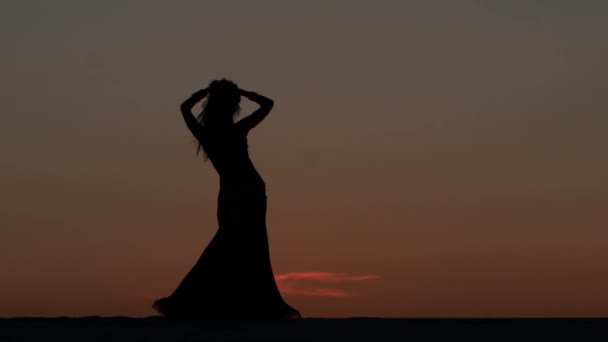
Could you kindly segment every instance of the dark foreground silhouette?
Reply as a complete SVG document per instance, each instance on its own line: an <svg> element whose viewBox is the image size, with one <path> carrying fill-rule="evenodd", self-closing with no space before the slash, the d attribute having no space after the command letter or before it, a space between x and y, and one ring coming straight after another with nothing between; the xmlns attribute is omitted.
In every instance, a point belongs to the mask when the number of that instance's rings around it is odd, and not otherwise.
<svg viewBox="0 0 608 342"><path fill-rule="evenodd" d="M352 318L348 319L315 319L307 318L295 320L207 319L170 319L158 317L148 318L135 318L117 317L111 318L87 317L85 318L22 318L0 319L0 341L59 341L63 342L80 341L213 341L312 341L316 342L331 341L405 341L409 342L454 341L512 342L529 341L608 341L608 319L405 319Z"/></svg>
<svg viewBox="0 0 608 342"><path fill-rule="evenodd" d="M273 100L256 93L239 89L233 82L226 80L215 80L207 88L197 91L181 105L181 112L188 127L197 140L205 158L211 161L220 178L220 189L218 197L217 219L219 227L214 237L194 266L170 296L155 301L153 306L160 314L168 316L221 317L298 318L301 314L283 300L275 282L271 266L266 224L267 201L264 181L253 165L248 153L247 133L268 115L273 106ZM261 106L250 115L234 123L234 118L238 115L241 96L257 103ZM206 98L201 114L196 118L192 113L193 105Z"/></svg>

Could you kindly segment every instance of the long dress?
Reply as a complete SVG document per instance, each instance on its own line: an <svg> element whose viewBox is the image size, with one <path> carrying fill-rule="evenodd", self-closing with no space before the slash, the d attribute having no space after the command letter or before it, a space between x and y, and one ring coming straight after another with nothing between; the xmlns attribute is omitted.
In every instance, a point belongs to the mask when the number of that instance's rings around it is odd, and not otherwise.
<svg viewBox="0 0 608 342"><path fill-rule="evenodd" d="M168 316L292 318L300 317L300 313L283 300L275 282L271 266L266 224L267 200L264 181L255 169L248 155L246 135L235 130L218 132L206 132L199 140L213 165L220 175L220 187L218 198L217 218L219 227L215 235L194 266L170 296L155 301L153 306L160 314Z"/></svg>

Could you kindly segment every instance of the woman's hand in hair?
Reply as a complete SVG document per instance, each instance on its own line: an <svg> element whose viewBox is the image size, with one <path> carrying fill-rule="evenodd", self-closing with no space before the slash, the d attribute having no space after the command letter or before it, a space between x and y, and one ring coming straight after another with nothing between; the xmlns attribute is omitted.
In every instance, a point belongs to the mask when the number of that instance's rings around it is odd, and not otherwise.
<svg viewBox="0 0 608 342"><path fill-rule="evenodd" d="M239 88L239 94L242 96L247 98L251 100L251 98L258 94L256 94L256 93L244 90Z"/></svg>

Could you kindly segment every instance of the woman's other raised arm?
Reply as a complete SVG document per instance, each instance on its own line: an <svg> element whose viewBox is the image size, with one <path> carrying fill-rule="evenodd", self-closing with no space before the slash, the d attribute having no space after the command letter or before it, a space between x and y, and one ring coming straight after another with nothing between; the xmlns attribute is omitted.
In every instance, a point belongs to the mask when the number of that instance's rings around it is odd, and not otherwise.
<svg viewBox="0 0 608 342"><path fill-rule="evenodd" d="M241 96L245 97L250 100L260 105L261 106L250 115L242 119L235 124L246 132L247 132L260 123L270 112L274 105L274 101L271 99L257 93L243 90L239 88Z"/></svg>

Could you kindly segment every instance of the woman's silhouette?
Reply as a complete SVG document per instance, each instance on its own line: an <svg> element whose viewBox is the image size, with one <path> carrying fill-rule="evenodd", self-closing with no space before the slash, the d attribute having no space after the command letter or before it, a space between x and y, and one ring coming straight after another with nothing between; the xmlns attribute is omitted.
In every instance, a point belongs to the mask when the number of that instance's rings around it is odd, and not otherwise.
<svg viewBox="0 0 608 342"><path fill-rule="evenodd" d="M198 149L202 149L205 159L210 160L220 177L217 214L219 229L197 262L175 290L171 296L155 301L153 307L161 314L171 316L295 318L301 315L283 300L275 282L271 266L266 227L266 205L265 183L250 161L247 146L247 133L268 115L273 106L272 100L256 93L239 89L235 83L222 79L211 82L208 88L197 91L181 105L181 112L188 127L199 142ZM257 103L261 106L249 116L234 123L234 118L238 115L241 96ZM206 97L201 114L196 119L191 112L192 107Z"/></svg>

